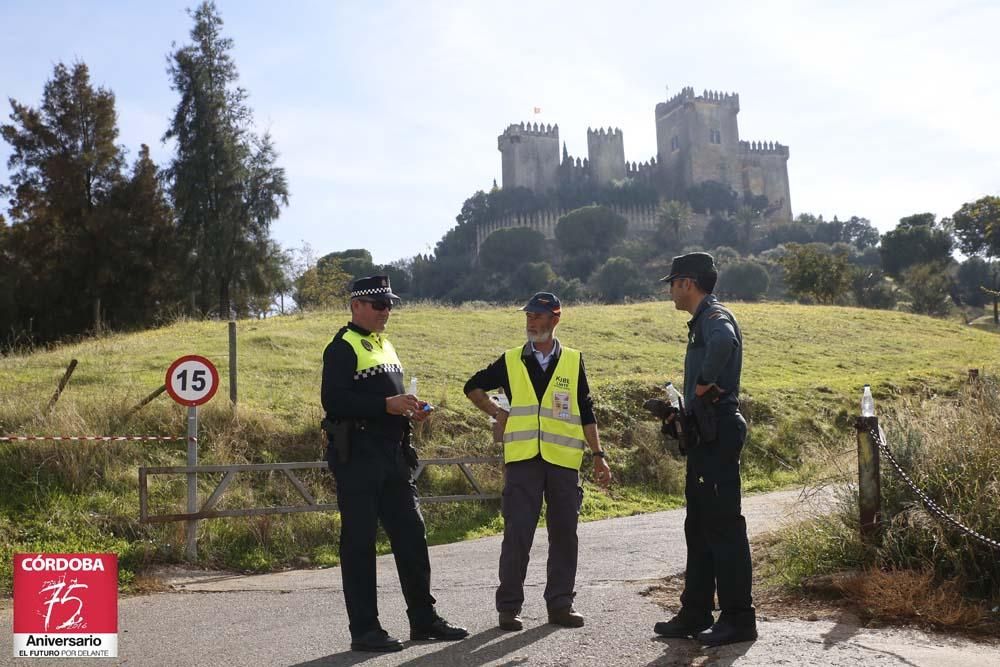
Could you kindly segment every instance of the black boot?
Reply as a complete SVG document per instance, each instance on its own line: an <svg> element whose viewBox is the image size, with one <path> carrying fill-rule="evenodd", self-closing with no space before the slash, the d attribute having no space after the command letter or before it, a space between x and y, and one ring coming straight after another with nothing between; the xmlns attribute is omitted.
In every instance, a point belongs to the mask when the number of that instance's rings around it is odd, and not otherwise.
<svg viewBox="0 0 1000 667"><path fill-rule="evenodd" d="M661 637L670 638L689 638L694 637L703 631L711 628L714 620L710 612L701 613L689 611L682 608L680 612L670 620L665 622L659 622L654 625L654 632Z"/></svg>
<svg viewBox="0 0 1000 667"><path fill-rule="evenodd" d="M351 642L351 649L355 651L382 652L391 652L400 651L404 648L401 641L391 636L383 628L377 628L366 633L356 638L353 638Z"/></svg>
<svg viewBox="0 0 1000 667"><path fill-rule="evenodd" d="M506 631L519 631L523 629L523 621L520 615L520 610L505 610L499 612L499 628Z"/></svg>
<svg viewBox="0 0 1000 667"><path fill-rule="evenodd" d="M411 640L423 641L430 640L454 641L466 638L469 634L465 628L453 625L439 615L430 625L422 627L411 626Z"/></svg>
<svg viewBox="0 0 1000 667"><path fill-rule="evenodd" d="M705 646L711 647L756 640L758 636L754 613L749 615L733 616L722 615L719 620L707 631L698 634L697 639Z"/></svg>

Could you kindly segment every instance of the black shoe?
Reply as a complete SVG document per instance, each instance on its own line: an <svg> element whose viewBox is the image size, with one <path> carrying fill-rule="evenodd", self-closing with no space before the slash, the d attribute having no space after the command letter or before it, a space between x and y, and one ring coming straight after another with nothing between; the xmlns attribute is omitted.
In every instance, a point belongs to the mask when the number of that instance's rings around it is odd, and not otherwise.
<svg viewBox="0 0 1000 667"><path fill-rule="evenodd" d="M506 631L519 631L523 629L523 622L520 614L520 610L499 611L499 628Z"/></svg>
<svg viewBox="0 0 1000 667"><path fill-rule="evenodd" d="M394 652L403 650L403 643L399 640L389 635L384 629L379 628L370 631L359 637L351 639L351 649L355 651L382 652Z"/></svg>
<svg viewBox="0 0 1000 667"><path fill-rule="evenodd" d="M583 627L585 623L584 617L571 606L548 611L548 623L555 624L563 627L574 628Z"/></svg>
<svg viewBox="0 0 1000 667"><path fill-rule="evenodd" d="M439 616L429 626L417 627L411 627L410 639L418 641L433 640L455 641L468 637L469 633L466 628L455 626Z"/></svg>
<svg viewBox="0 0 1000 667"><path fill-rule="evenodd" d="M700 614L683 610L667 622L659 622L654 625L654 632L661 637L670 638L692 638L713 626L713 618L710 613Z"/></svg>
<svg viewBox="0 0 1000 667"><path fill-rule="evenodd" d="M702 632L697 636L698 641L705 646L713 647L742 642L753 641L758 638L755 620L737 622L722 617L708 631Z"/></svg>

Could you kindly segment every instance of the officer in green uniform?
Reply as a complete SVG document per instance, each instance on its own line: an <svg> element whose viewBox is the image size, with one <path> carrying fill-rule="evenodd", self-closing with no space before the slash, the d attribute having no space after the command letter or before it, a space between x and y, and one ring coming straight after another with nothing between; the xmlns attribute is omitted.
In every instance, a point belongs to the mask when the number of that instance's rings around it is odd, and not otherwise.
<svg viewBox="0 0 1000 667"><path fill-rule="evenodd" d="M553 293L539 292L525 305L527 342L510 349L471 378L464 387L465 394L478 407L496 420L495 435L503 441L505 469L502 508L504 524L496 599L500 628L511 632L524 628L520 615L529 555L544 496L549 544L546 587L544 593L550 623L566 627L583 627L585 618L573 608L578 554L577 524L582 494L578 473L587 447L593 455L595 481L607 487L612 477L600 442L581 352L561 345L553 335L561 315L561 303ZM492 402L484 392L502 387L510 402L509 413Z"/></svg>
<svg viewBox="0 0 1000 667"><path fill-rule="evenodd" d="M698 252L673 258L670 274L661 280L667 283L676 308L691 313L684 376L684 403L687 444L686 494L687 512L684 526L687 550L685 588L681 598L681 610L672 620L655 624L654 632L665 637L696 637L703 645L714 646L757 639L755 613L751 597L751 562L745 519L741 514L740 455L748 426L739 411L739 392L742 363L742 336L734 315L712 295L718 274L711 254ZM716 592L721 613L715 624L712 614ZM675 415L669 415L668 433L674 429Z"/></svg>
<svg viewBox="0 0 1000 667"><path fill-rule="evenodd" d="M430 590L430 565L423 518L420 512L410 470L417 462L409 443L410 420L421 421L427 417L426 403L403 391L403 370L392 344L383 334L394 302L399 302L386 276L372 276L354 281L351 293L351 322L339 330L324 352L321 397L326 416L323 425L328 435L328 462L336 481L336 494L341 517L340 554L345 600L349 619L352 649L362 651L399 651L403 642L389 635L379 624L376 591L376 534L379 520L389 538L407 608L411 640L458 640L468 636L466 629L454 626L437 614Z"/></svg>

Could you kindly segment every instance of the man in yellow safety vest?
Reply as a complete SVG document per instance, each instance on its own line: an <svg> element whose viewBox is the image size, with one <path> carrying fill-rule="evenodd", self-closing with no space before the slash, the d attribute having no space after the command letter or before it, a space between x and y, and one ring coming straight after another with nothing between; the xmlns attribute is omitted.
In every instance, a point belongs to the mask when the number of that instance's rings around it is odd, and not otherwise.
<svg viewBox="0 0 1000 667"><path fill-rule="evenodd" d="M527 570L529 555L544 496L549 543L545 597L549 622L566 627L583 627L585 618L573 608L578 551L577 522L583 492L578 482L585 449L592 451L595 480L604 487L611 483L611 474L599 437L581 352L561 345L553 335L561 314L560 300L552 293L542 292L535 294L525 306L527 343L510 349L466 383L464 390L471 402L496 420L495 433L503 443L505 470L502 509L505 526L499 566L500 583L495 596L500 628L512 631L524 628L520 613L524 598L523 585ZM498 407L484 392L502 387L511 404L509 412Z"/></svg>

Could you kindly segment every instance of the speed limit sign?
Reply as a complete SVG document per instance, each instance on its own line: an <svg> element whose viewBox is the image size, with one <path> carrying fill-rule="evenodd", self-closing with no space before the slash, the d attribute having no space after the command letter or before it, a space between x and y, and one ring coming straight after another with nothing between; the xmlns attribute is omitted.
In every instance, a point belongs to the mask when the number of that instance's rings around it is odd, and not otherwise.
<svg viewBox="0 0 1000 667"><path fill-rule="evenodd" d="M187 355L176 360L172 363L167 371L165 384L168 394L179 404L191 407L198 406L207 402L215 395L219 385L219 377L217 369L208 359L197 355Z"/></svg>

